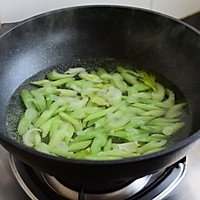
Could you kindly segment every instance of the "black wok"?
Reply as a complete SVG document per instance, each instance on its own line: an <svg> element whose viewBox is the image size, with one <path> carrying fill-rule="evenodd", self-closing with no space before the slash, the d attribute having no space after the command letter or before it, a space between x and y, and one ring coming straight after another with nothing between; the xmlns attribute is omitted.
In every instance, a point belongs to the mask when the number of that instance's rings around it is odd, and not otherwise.
<svg viewBox="0 0 200 200"><path fill-rule="evenodd" d="M5 148L19 159L27 164L44 172L54 175L63 181L72 188L79 189L84 182L85 190L89 192L99 192L111 190L121 186L136 178L153 173L169 166L185 156L190 149L196 146L200 136L199 128L200 106L200 32L180 21L164 15L149 11L129 7L109 6L85 6L60 10L41 15L27 20L5 34L0 39L0 100L1 104L0 111L1 115L0 120L0 142ZM93 67L99 67L95 64L95 60L108 69L109 65L100 60L107 60L110 62L110 67L114 63L125 63L129 66L145 67L147 70L151 70L168 79L184 94L189 106L193 123L191 128L190 135L186 138L180 134L175 144L162 151L144 156L135 158L129 158L121 160L109 161L98 161L76 160L46 155L26 147L16 140L8 133L6 125L6 109L10 98L19 85L34 74L49 67L65 64L78 63L82 60L87 68L87 60L93 60ZM15 116L18 111L10 113ZM169 88L174 86L169 84Z"/></svg>

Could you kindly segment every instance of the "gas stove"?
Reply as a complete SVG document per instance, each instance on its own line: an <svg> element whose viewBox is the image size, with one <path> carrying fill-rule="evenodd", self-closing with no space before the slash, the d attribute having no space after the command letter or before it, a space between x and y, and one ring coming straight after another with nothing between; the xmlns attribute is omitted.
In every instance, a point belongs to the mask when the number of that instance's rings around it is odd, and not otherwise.
<svg viewBox="0 0 200 200"><path fill-rule="evenodd" d="M119 190L110 192L103 194L89 194L84 192L84 184L80 191L75 191L65 185L54 177L31 168L18 160L12 155L0 146L0 172L1 176L0 183L0 200L25 200L31 199L35 200L39 199L62 200L70 199L79 200L108 200L112 199L119 200L144 199L151 199L158 200L163 199L172 200L183 200L190 199L195 200L199 199L200 193L199 186L200 188L200 175L199 171L200 167L200 158L198 157L200 149L200 146L196 147L189 155L173 165L159 172L145 176L130 183ZM200 12L183 20L195 27L200 29ZM0 30L0 35L4 34L7 31L17 25L17 23L10 24L3 24Z"/></svg>

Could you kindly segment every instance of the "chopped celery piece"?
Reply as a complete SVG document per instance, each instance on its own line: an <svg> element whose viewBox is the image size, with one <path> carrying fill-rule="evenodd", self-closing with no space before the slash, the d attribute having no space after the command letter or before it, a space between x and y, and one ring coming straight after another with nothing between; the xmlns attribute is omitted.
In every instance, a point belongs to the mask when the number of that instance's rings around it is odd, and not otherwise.
<svg viewBox="0 0 200 200"><path fill-rule="evenodd" d="M156 87L156 91L152 92L152 93L151 96L152 94L152 99L155 99L161 101L164 99L165 95L165 89L160 83L156 82L155 87Z"/></svg>
<svg viewBox="0 0 200 200"><path fill-rule="evenodd" d="M137 151L137 147L139 146L138 142L134 141L135 142L131 142L119 144L113 144L113 149L117 149L122 150L129 153L132 153Z"/></svg>
<svg viewBox="0 0 200 200"><path fill-rule="evenodd" d="M46 79L43 80L30 82L32 83L31 84L39 86L43 86L48 84L52 82Z"/></svg>
<svg viewBox="0 0 200 200"><path fill-rule="evenodd" d="M54 70L52 71L51 72L47 74L47 78L51 80L56 80L65 78L69 77L73 77L73 75L71 75L59 73Z"/></svg>
<svg viewBox="0 0 200 200"><path fill-rule="evenodd" d="M25 115L25 113L21 118L18 125L18 131L19 135L22 135L27 132L31 124L31 120L26 118Z"/></svg>
<svg viewBox="0 0 200 200"><path fill-rule="evenodd" d="M43 142L40 142L36 144L34 148L39 151L43 153L50 154L50 146L47 144Z"/></svg>
<svg viewBox="0 0 200 200"><path fill-rule="evenodd" d="M21 98L23 102L27 109L28 108L35 108L35 106L33 102L33 97L31 93L26 89L22 89L21 92Z"/></svg>
<svg viewBox="0 0 200 200"><path fill-rule="evenodd" d="M78 74L86 71L84 68L78 67L80 68L69 68L66 72L65 70L64 74L70 74L74 76Z"/></svg>
<svg viewBox="0 0 200 200"><path fill-rule="evenodd" d="M185 124L184 122L179 122L172 124L168 126L166 126L164 127L162 132L164 133L162 134L168 135L172 135L173 134L183 127Z"/></svg>
<svg viewBox="0 0 200 200"><path fill-rule="evenodd" d="M56 155L70 158L73 157L73 153L68 151L68 145L63 141L58 141L58 142L51 146L50 147L50 152L56 154Z"/></svg>
<svg viewBox="0 0 200 200"><path fill-rule="evenodd" d="M62 112L58 114L60 115L59 116L63 119L67 121L73 125L77 132L78 131L82 130L82 129L81 125L78 120L75 119L67 114L63 112Z"/></svg>
<svg viewBox="0 0 200 200"><path fill-rule="evenodd" d="M90 121L90 120L102 117L110 113L115 111L116 110L121 106L119 105L117 106L113 106L104 110L91 114L85 119L83 120L86 121Z"/></svg>
<svg viewBox="0 0 200 200"><path fill-rule="evenodd" d="M182 108L187 104L185 103L179 103L181 104L177 104L172 107L166 112L165 117L168 118L175 118L181 115L182 113Z"/></svg>
<svg viewBox="0 0 200 200"><path fill-rule="evenodd" d="M70 151L74 151L72 152L77 151L78 151L86 148L90 145L92 141L91 140L87 140L85 141L84 141L73 143L70 145L69 146L68 150Z"/></svg>
<svg viewBox="0 0 200 200"><path fill-rule="evenodd" d="M159 140L151 141L142 146L137 149L138 152L143 153L147 152L148 151L162 147L167 143L167 140L165 139L161 140Z"/></svg>
<svg viewBox="0 0 200 200"><path fill-rule="evenodd" d="M46 101L42 93L38 92L38 90L34 90L30 92L32 93L30 94L32 94L34 98L33 99L33 103L34 103L36 108L37 108L38 111L42 111L46 110Z"/></svg>
<svg viewBox="0 0 200 200"><path fill-rule="evenodd" d="M133 85L138 83L138 81L136 77L126 72L122 72L121 74L123 78L128 84Z"/></svg>
<svg viewBox="0 0 200 200"><path fill-rule="evenodd" d="M41 137L39 131L40 133L40 129L34 128L32 128L28 130L23 136L23 140L24 144L28 146L29 147L33 147L35 145L39 144L41 141Z"/></svg>

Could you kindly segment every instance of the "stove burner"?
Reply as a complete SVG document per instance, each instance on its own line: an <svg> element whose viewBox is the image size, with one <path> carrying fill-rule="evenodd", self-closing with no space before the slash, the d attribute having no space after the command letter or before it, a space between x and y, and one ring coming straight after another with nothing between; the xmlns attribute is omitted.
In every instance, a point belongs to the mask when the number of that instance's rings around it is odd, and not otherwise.
<svg viewBox="0 0 200 200"><path fill-rule="evenodd" d="M186 168L186 158L184 158L178 162L168 168L157 173L140 178L134 181L125 187L120 189L116 191L103 194L94 194L84 193L84 187L79 191L75 191L68 188L60 182L54 177L36 170L28 166L22 162L18 160L10 154L9 160L10 162L11 168L18 182L22 188L26 193L32 200L46 199L53 200L67 200L65 199L74 200L109 200L113 199L118 200L139 200L148 199L159 200L164 198L168 196L176 187L180 183L183 178L185 174Z"/></svg>
<svg viewBox="0 0 200 200"><path fill-rule="evenodd" d="M116 191L103 194L93 194L85 193L84 196L84 200L114 200L112 199L119 200L126 199L131 196L132 196L142 189L148 182L151 176L149 175L144 177L143 177L134 181L125 187ZM72 190L61 183L54 177L47 174L44 174L42 173L44 179L49 186L50 187L56 192L64 197L68 199L79 199L79 192Z"/></svg>

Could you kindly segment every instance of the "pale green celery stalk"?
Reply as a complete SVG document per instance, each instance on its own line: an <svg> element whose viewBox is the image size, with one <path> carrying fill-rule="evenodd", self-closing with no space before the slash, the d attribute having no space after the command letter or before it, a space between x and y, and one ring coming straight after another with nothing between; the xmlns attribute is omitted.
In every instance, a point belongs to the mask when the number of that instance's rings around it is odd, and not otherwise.
<svg viewBox="0 0 200 200"><path fill-rule="evenodd" d="M121 73L125 72L130 74L136 77L140 77L140 74L132 70L128 70L120 66L118 66L117 69L118 72Z"/></svg>
<svg viewBox="0 0 200 200"><path fill-rule="evenodd" d="M76 80L74 78L70 77L69 78L65 78L50 82L48 85L50 86L59 87L57 86L62 86L62 85L74 80Z"/></svg>
<svg viewBox="0 0 200 200"><path fill-rule="evenodd" d="M161 108L168 109L172 107L173 105L168 103L164 101L163 102L159 102L153 103L153 105Z"/></svg>
<svg viewBox="0 0 200 200"><path fill-rule="evenodd" d="M89 82L85 80L73 80L75 81L71 81L66 84L66 86L70 88L72 84L75 85L80 88L84 88L82 87L87 83ZM91 83L91 82L90 81L90 83Z"/></svg>
<svg viewBox="0 0 200 200"><path fill-rule="evenodd" d="M101 68L98 68L97 73L97 74L100 78L103 74L108 74L108 73L105 69Z"/></svg>
<svg viewBox="0 0 200 200"><path fill-rule="evenodd" d="M136 77L126 72L122 72L121 74L123 78L128 84L133 85L138 83L138 81Z"/></svg>
<svg viewBox="0 0 200 200"><path fill-rule="evenodd" d="M139 83L139 82L135 84L134 84L133 88L137 91L139 92L146 91L150 89L151 89L151 87L143 83Z"/></svg>
<svg viewBox="0 0 200 200"><path fill-rule="evenodd" d="M27 110L26 108L25 114L25 118L31 120L32 123L36 118L37 118L39 114L37 110L34 108L28 108Z"/></svg>
<svg viewBox="0 0 200 200"><path fill-rule="evenodd" d="M52 123L51 129L50 132L50 140L49 145L52 146L56 144L56 143L60 141L64 141L66 137L67 135L68 137L69 132L68 134L68 130L70 126L71 125L67 122L61 123L58 121L53 121L56 123Z"/></svg>
<svg viewBox="0 0 200 200"><path fill-rule="evenodd" d="M56 116L52 122L49 133L50 139L50 140L54 141L51 139L55 136L53 135L57 135L59 140L59 134L56 133L60 133L59 130L61 126L64 122L61 120L59 116L57 116L57 118Z"/></svg>
<svg viewBox="0 0 200 200"><path fill-rule="evenodd" d="M35 108L35 106L33 102L32 103L33 98L32 94L26 89L22 89L21 92L21 98L26 108Z"/></svg>
<svg viewBox="0 0 200 200"><path fill-rule="evenodd" d="M39 151L43 153L50 154L50 149L49 145L45 144L47 143L41 142L39 143L38 143L33 147L38 151Z"/></svg>
<svg viewBox="0 0 200 200"><path fill-rule="evenodd" d="M18 125L18 133L21 135L23 135L29 128L32 122L33 122L37 119L38 115L38 114L37 110L33 107L29 107L31 108L26 109L25 113L22 116Z"/></svg>
<svg viewBox="0 0 200 200"><path fill-rule="evenodd" d="M51 72L47 74L47 78L51 80L55 80L71 77L73 77L73 75L65 74L58 73L58 72L54 70L52 71Z"/></svg>
<svg viewBox="0 0 200 200"><path fill-rule="evenodd" d="M94 126L96 121L98 120L96 119L92 119L94 120L91 120L87 122L83 121L83 123L87 124L87 128L88 127Z"/></svg>
<svg viewBox="0 0 200 200"><path fill-rule="evenodd" d="M99 128L97 131L97 129L95 130L91 130L91 128L88 128L87 132L85 129L84 134L77 135L72 141L71 143L82 142L80 141L90 140L94 138L97 134L99 132Z"/></svg>
<svg viewBox="0 0 200 200"><path fill-rule="evenodd" d="M114 86L115 86L120 89L123 93L127 91L128 86L127 86L126 82L123 81L123 77L118 73L116 73L112 76L112 80L114 84Z"/></svg>
<svg viewBox="0 0 200 200"><path fill-rule="evenodd" d="M54 115L56 115L60 113L61 112L67 111L66 110L68 106L68 104L63 106L62 106L57 109L53 114Z"/></svg>
<svg viewBox="0 0 200 200"><path fill-rule="evenodd" d="M140 129L148 132L149 133L154 133L155 131L155 129L149 126L143 125L142 126L141 124Z"/></svg>
<svg viewBox="0 0 200 200"><path fill-rule="evenodd" d="M148 116L159 117L165 115L166 111L166 109L163 109L161 108L159 109L147 111L143 113L142 112L142 116Z"/></svg>
<svg viewBox="0 0 200 200"><path fill-rule="evenodd" d="M163 130L163 126L159 126L158 124L158 126L152 125L148 125L148 127L150 127L154 129L154 133L159 134L160 132L161 134Z"/></svg>
<svg viewBox="0 0 200 200"><path fill-rule="evenodd" d="M141 92L133 91L130 87L128 94L127 102L130 103L135 103L140 102L140 99L151 99L151 93L147 92Z"/></svg>
<svg viewBox="0 0 200 200"><path fill-rule="evenodd" d="M103 117L97 120L95 120L94 125L95 123L95 128L104 127L105 123L106 117Z"/></svg>
<svg viewBox="0 0 200 200"><path fill-rule="evenodd" d="M160 117L158 118L153 119L146 123L146 125L157 126L162 126L171 125L169 124L174 123L180 121L180 119L178 118L169 119L169 118Z"/></svg>
<svg viewBox="0 0 200 200"><path fill-rule="evenodd" d="M122 114L120 118L115 118L111 120L108 119L106 125L106 130L109 129L114 130L120 127L122 127L126 125L127 123L131 121L132 115L131 113L125 112L123 113Z"/></svg>
<svg viewBox="0 0 200 200"><path fill-rule="evenodd" d="M181 104L177 104L172 107L166 112L165 117L168 118L175 118L181 115L182 113L182 108L187 104L185 103L179 103Z"/></svg>
<svg viewBox="0 0 200 200"><path fill-rule="evenodd" d="M66 136L64 140L68 145L73 136L75 132L73 125L70 124L68 129L66 131Z"/></svg>
<svg viewBox="0 0 200 200"><path fill-rule="evenodd" d="M108 156L113 156L125 158L138 156L141 154L136 153L132 153L124 151L120 149L112 149L114 150L110 150L103 152L98 153L101 155Z"/></svg>
<svg viewBox="0 0 200 200"><path fill-rule="evenodd" d="M107 141L107 136L104 132L103 134L103 129L100 129L99 132L93 140L93 141L91 145L91 153L96 153L100 152L102 147L104 147Z"/></svg>
<svg viewBox="0 0 200 200"><path fill-rule="evenodd" d="M140 126L145 124L146 123L142 120L132 120L131 118L131 122L130 122L123 127L124 130L129 127L135 128L139 128Z"/></svg>
<svg viewBox="0 0 200 200"><path fill-rule="evenodd" d="M32 85L41 86L43 86L51 83L52 82L46 79L42 80L36 81L31 82Z"/></svg>
<svg viewBox="0 0 200 200"><path fill-rule="evenodd" d="M66 89L56 89L56 90L59 94L60 97L76 97L77 93L77 91Z"/></svg>
<svg viewBox="0 0 200 200"><path fill-rule="evenodd" d="M159 148L155 148L147 151L142 154L144 155L148 155L146 154L154 153L160 151L164 149L164 147L157 147Z"/></svg>
<svg viewBox="0 0 200 200"><path fill-rule="evenodd" d="M168 104L172 105L170 104L174 105L175 103L175 94L173 93L174 92L169 89L165 89L165 93L169 96L168 97L164 102L164 103Z"/></svg>
<svg viewBox="0 0 200 200"><path fill-rule="evenodd" d="M143 154L144 153L148 151L153 150L153 149L163 147L167 142L167 140L163 139L164 140L152 141L151 141L146 144L142 146L137 149L138 152Z"/></svg>
<svg viewBox="0 0 200 200"><path fill-rule="evenodd" d="M108 139L103 149L105 151L111 150L112 146L112 138L108 138Z"/></svg>
<svg viewBox="0 0 200 200"><path fill-rule="evenodd" d="M59 156L61 156L69 158L73 158L73 154L72 152L68 152L68 146L64 141L60 141L55 144L51 146L50 147L50 152Z"/></svg>
<svg viewBox="0 0 200 200"><path fill-rule="evenodd" d="M51 104L49 108L42 113L35 122L34 125L37 127L39 127L44 123L51 118L54 113L58 108L59 107L59 103L55 102Z"/></svg>
<svg viewBox="0 0 200 200"><path fill-rule="evenodd" d="M85 107L74 111L69 115L74 118L81 119L85 118L87 115L103 110L103 108L99 107Z"/></svg>
<svg viewBox="0 0 200 200"><path fill-rule="evenodd" d="M80 73L79 76L80 78L86 80L86 81L90 81L95 83L99 83L102 82L102 81L99 76L92 74L84 73Z"/></svg>
<svg viewBox="0 0 200 200"><path fill-rule="evenodd" d="M171 135L175 133L182 128L185 124L184 122L177 122L179 123L175 123L169 126L164 127L162 132L164 132L162 133L168 136Z"/></svg>
<svg viewBox="0 0 200 200"><path fill-rule="evenodd" d="M70 144L69 147L68 151L73 151L73 152L85 149L91 144L92 140L85 140L87 141L83 141Z"/></svg>
<svg viewBox="0 0 200 200"><path fill-rule="evenodd" d="M53 101L53 96L55 95L51 94L47 94L45 98L46 102L46 108L48 109Z"/></svg>
<svg viewBox="0 0 200 200"><path fill-rule="evenodd" d="M44 112L42 111L46 110L46 101L42 93L36 90L32 90L31 93L32 94L34 98L33 97L33 102L35 106L39 112Z"/></svg>
<svg viewBox="0 0 200 200"><path fill-rule="evenodd" d="M152 92L151 97L152 95L152 99L155 99L161 101L164 99L165 95L165 89L160 83L156 82L155 88L156 86L156 91Z"/></svg>
<svg viewBox="0 0 200 200"><path fill-rule="evenodd" d="M130 142L137 141L141 140L140 139L148 137L150 135L147 133L143 133L138 129L134 130L137 132L135 133L124 131L118 131L111 133L107 134L110 136L118 137L124 139L125 139Z"/></svg>
<svg viewBox="0 0 200 200"><path fill-rule="evenodd" d="M122 92L118 89L114 87L111 86L106 93L105 99L107 100L110 105L115 105L121 102L122 96Z"/></svg>
<svg viewBox="0 0 200 200"><path fill-rule="evenodd" d="M49 95L56 94L57 93L56 89L57 91L57 87L51 86L47 86L49 85L42 87L41 87L36 90L39 91L41 93L45 96L45 95Z"/></svg>
<svg viewBox="0 0 200 200"><path fill-rule="evenodd" d="M154 75L150 74L147 73L142 70L137 70L137 71L140 76L140 80L144 83L149 86L155 91L157 90L156 86L155 77Z"/></svg>
<svg viewBox="0 0 200 200"><path fill-rule="evenodd" d="M139 146L138 142L134 141L135 142L129 142L117 144L112 144L113 149L123 150L124 151L130 153L136 152L137 147Z"/></svg>
<svg viewBox="0 0 200 200"><path fill-rule="evenodd" d="M148 137L139 139L141 140L139 141L141 142L145 142L145 143L153 141L158 141L169 138L165 135L161 134L153 134Z"/></svg>
<svg viewBox="0 0 200 200"><path fill-rule="evenodd" d="M90 147L87 148L76 152L74 152L74 158L77 159L85 159L85 156L90 154Z"/></svg>
<svg viewBox="0 0 200 200"><path fill-rule="evenodd" d="M106 101L105 100L105 99L99 96L91 95L87 95L90 97L90 101L100 106L105 106L109 107L110 106L108 102Z"/></svg>
<svg viewBox="0 0 200 200"><path fill-rule="evenodd" d="M78 131L82 130L82 124L80 122L69 115L63 112L62 112L60 113L59 114L59 115L62 119L67 121L73 125L76 131Z"/></svg>
<svg viewBox="0 0 200 200"><path fill-rule="evenodd" d="M90 114L87 118L84 119L85 122L95 119L102 117L108 114L109 113L116 111L122 104L119 104L115 106L111 106L111 107L101 111L94 113Z"/></svg>
<svg viewBox="0 0 200 200"><path fill-rule="evenodd" d="M154 116L133 116L132 119L132 121L137 120L141 120L145 122L146 123L151 120L155 118Z"/></svg>
<svg viewBox="0 0 200 200"><path fill-rule="evenodd" d="M140 103L148 104L152 104L152 105L156 106L156 103L162 103L158 100L145 98L140 98ZM159 107L159 106L158 105L158 107Z"/></svg>
<svg viewBox="0 0 200 200"><path fill-rule="evenodd" d="M31 120L26 118L25 115L25 113L21 118L18 125L18 131L19 135L21 135L25 134L28 130L31 124Z"/></svg>
<svg viewBox="0 0 200 200"><path fill-rule="evenodd" d="M23 139L23 143L27 146L32 147L36 145L41 142L40 130L36 128L30 128L25 134L24 133L22 137Z"/></svg>
<svg viewBox="0 0 200 200"><path fill-rule="evenodd" d="M74 76L82 72L85 72L86 71L85 68L78 67L76 68L69 68L66 72L65 70L64 74L70 74Z"/></svg>
<svg viewBox="0 0 200 200"><path fill-rule="evenodd" d="M108 73L105 69L101 68L99 68L97 72L98 76L103 80L103 83L108 84L109 83L111 78L113 77L109 74Z"/></svg>
<svg viewBox="0 0 200 200"><path fill-rule="evenodd" d="M159 107L149 104L141 103L137 102L139 103L135 103L131 105L134 107L141 108L142 109L151 111L150 110L160 109L159 108Z"/></svg>
<svg viewBox="0 0 200 200"><path fill-rule="evenodd" d="M128 112L132 112L130 113L137 115L143 115L141 114L147 111L143 109L138 107L129 107L128 110Z"/></svg>
<svg viewBox="0 0 200 200"><path fill-rule="evenodd" d="M48 134L50 131L51 126L54 120L59 118L60 117L56 116L52 118L51 118L40 126L40 128L42 131L42 138L45 138Z"/></svg>

